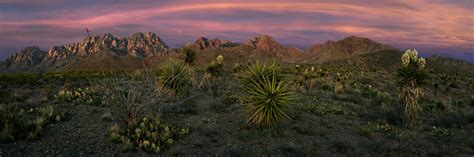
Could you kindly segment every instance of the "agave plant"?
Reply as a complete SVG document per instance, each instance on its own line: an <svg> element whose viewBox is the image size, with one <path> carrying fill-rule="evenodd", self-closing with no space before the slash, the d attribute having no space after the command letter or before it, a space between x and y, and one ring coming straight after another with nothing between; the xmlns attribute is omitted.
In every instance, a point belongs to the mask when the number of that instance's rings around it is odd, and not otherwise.
<svg viewBox="0 0 474 157"><path fill-rule="evenodd" d="M421 107L419 106L418 101L422 95L421 86L424 84L427 77L427 73L425 69L425 64L426 62L424 58L418 56L417 50L406 50L402 56L401 61L402 59L402 66L398 70L397 75L400 79L399 83L399 87L401 92L400 97L401 95L402 100L405 104L404 110L404 114L403 118L406 126L408 127L412 127L416 126L419 120L419 114L421 111Z"/></svg>
<svg viewBox="0 0 474 157"><path fill-rule="evenodd" d="M258 64L251 68L246 72L247 76L243 80L245 92L246 95L243 99L247 106L249 117L248 122L249 124L258 128L272 128L276 126L279 122L291 119L286 112L285 107L293 100L293 96L291 92L288 87L288 83L282 80L278 80L279 75L275 72L277 71L276 64L272 64L271 66L262 65Z"/></svg>

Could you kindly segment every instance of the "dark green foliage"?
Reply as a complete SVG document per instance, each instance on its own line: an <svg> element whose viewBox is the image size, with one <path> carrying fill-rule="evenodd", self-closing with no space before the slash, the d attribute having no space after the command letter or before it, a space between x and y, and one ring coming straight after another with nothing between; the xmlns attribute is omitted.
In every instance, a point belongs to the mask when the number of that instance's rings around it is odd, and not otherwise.
<svg viewBox="0 0 474 157"><path fill-rule="evenodd" d="M186 64L190 65L194 64L194 62L196 58L196 53L192 47L184 47L180 49L180 52L182 56L181 56L183 60Z"/></svg>
<svg viewBox="0 0 474 157"><path fill-rule="evenodd" d="M164 88L165 89L173 93L177 96L179 97L184 96L189 94L192 84L191 75L189 67L184 64L184 63L176 61L170 61L160 70L160 74L159 79L160 82Z"/></svg>

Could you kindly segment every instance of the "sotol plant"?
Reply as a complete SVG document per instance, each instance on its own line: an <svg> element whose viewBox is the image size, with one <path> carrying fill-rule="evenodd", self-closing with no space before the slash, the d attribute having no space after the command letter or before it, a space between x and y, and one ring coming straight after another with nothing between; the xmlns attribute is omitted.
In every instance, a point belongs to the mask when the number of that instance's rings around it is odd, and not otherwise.
<svg viewBox="0 0 474 157"><path fill-rule="evenodd" d="M424 84L427 77L427 73L425 70L425 59L421 57L418 57L418 53L417 50L406 50L402 56L402 66L398 70L397 75L399 79L400 96L402 100L405 104L403 117L406 127L413 127L417 125L419 120L419 113L421 112L421 108L418 102L423 93L422 94L421 86Z"/></svg>
<svg viewBox="0 0 474 157"><path fill-rule="evenodd" d="M257 63L251 67L244 73L242 81L246 95L244 96L243 101L247 106L248 113L249 117L248 122L249 124L258 128L272 128L282 121L291 119L288 115L285 108L293 99L293 95L290 91L286 82L282 80L282 76L278 73L279 69L277 64L275 63L268 65Z"/></svg>

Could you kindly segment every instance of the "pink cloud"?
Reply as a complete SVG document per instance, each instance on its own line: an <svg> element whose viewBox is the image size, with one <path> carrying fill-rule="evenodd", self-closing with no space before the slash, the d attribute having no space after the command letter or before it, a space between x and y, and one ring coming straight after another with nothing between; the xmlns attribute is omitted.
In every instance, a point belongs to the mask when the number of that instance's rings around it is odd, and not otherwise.
<svg viewBox="0 0 474 157"><path fill-rule="evenodd" d="M278 2L262 1L236 1L228 2L216 1L207 3L201 2L172 3L165 5L154 5L135 8L124 5L116 5L109 7L112 9L104 8L99 15L93 11L89 12L82 10L74 10L53 16L55 18L44 18L23 20L19 19L11 19L4 21L0 21L0 35L9 32L18 32L11 38L20 41L44 39L48 41L47 36L34 37L34 34L23 34L21 29L27 26L41 25L68 30L82 30L85 26L94 29L106 30L120 25L131 24L141 25L147 28L155 28L159 30L169 30L182 35L197 36L204 36L209 33L224 34L228 32L238 31L252 34L269 34L281 38L290 37L302 39L311 39L312 35L297 33L306 31L323 32L338 34L364 36L378 40L387 41L391 43L402 44L414 43L426 46L439 47L451 47L455 49L459 47L472 51L474 43L474 16L471 9L454 5L449 5L423 0L404 0L400 1L389 1L368 3L351 3L340 1L316 1L306 2L282 1ZM257 12L282 14L291 13L301 13L314 15L314 18L302 18L298 17L284 22L271 22L279 17L269 17L271 20L262 20L234 21L230 19L225 21L213 19L191 19L187 17L171 19L165 17L177 14L197 14L203 11L207 13L225 16L229 11L246 10ZM314 23L313 19L319 19L318 15L330 15L336 19ZM3 3L13 3L13 1L3 1ZM344 19L337 22L337 18Z"/></svg>

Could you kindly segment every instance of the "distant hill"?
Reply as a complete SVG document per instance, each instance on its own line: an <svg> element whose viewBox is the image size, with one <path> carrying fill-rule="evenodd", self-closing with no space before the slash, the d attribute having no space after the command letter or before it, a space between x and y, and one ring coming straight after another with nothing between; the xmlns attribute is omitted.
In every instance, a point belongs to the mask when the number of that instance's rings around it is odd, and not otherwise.
<svg viewBox="0 0 474 157"><path fill-rule="evenodd" d="M388 50L398 50L390 46L379 43L366 38L351 36L339 41L333 42L335 41L328 41L323 44L317 44L310 48L306 50L302 62L307 62L305 63L312 62L321 63L329 61L348 58L360 55L378 52Z"/></svg>

